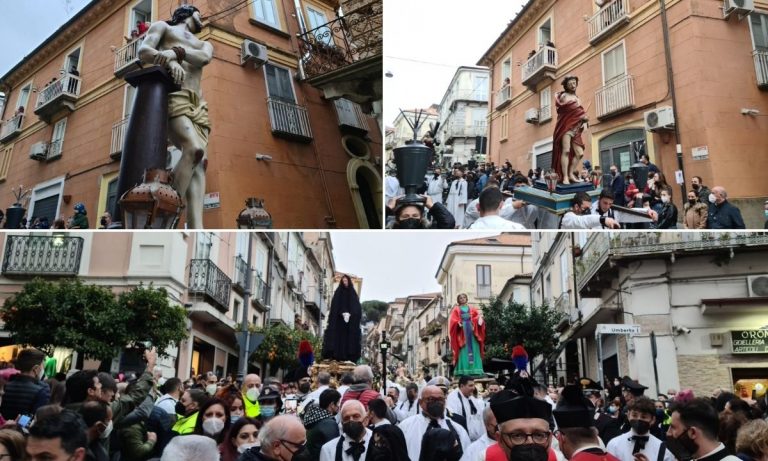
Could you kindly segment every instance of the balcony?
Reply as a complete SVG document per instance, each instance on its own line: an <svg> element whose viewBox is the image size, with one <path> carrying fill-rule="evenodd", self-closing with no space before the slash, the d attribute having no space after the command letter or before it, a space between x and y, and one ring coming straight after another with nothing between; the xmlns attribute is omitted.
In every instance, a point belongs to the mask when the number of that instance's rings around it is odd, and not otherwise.
<svg viewBox="0 0 768 461"><path fill-rule="evenodd" d="M634 107L634 88L632 75L624 75L607 84L596 91L595 97L597 116L598 119L603 119L613 115L621 113Z"/></svg>
<svg viewBox="0 0 768 461"><path fill-rule="evenodd" d="M539 122L540 124L545 122L551 120L552 116L551 111L551 105L546 105L548 106L544 106L539 109Z"/></svg>
<svg viewBox="0 0 768 461"><path fill-rule="evenodd" d="M117 78L121 79L128 73L141 67L138 54L139 49L143 43L144 37L136 39L115 51L114 64L114 74Z"/></svg>
<svg viewBox="0 0 768 461"><path fill-rule="evenodd" d="M569 325L570 321L570 297L569 292L564 292L557 298L556 298L553 304L554 309L558 312L565 314L561 319L561 320L556 326L556 330L562 332Z"/></svg>
<svg viewBox="0 0 768 461"><path fill-rule="evenodd" d="M487 88L480 88L476 89L466 89L456 90L452 92L447 100L445 105L449 110L453 110L454 106L457 101L480 102L488 102L488 97Z"/></svg>
<svg viewBox="0 0 768 461"><path fill-rule="evenodd" d="M629 22L629 0L612 0L604 6L594 15L588 21L588 38L591 45L594 45L606 37L613 31L619 28L623 25Z"/></svg>
<svg viewBox="0 0 768 461"><path fill-rule="evenodd" d="M507 106L511 101L511 86L507 85L498 90L495 95L494 102L494 107L499 110Z"/></svg>
<svg viewBox="0 0 768 461"><path fill-rule="evenodd" d="M311 80L321 76L339 71L346 68L357 67L365 61L370 61L381 68L380 58L383 48L382 31L383 9L381 0L375 0L346 14L342 17L334 20L298 36L299 46L303 66L307 79Z"/></svg>
<svg viewBox="0 0 768 461"><path fill-rule="evenodd" d="M35 106L34 113L47 122L50 122L51 118L61 111L74 111L76 102L79 96L81 89L81 78L70 73L66 75L43 88L38 94L37 102Z"/></svg>
<svg viewBox="0 0 768 461"><path fill-rule="evenodd" d="M63 140L57 140L55 141L51 141L48 145L47 152L46 161L48 161L60 158L62 154Z"/></svg>
<svg viewBox="0 0 768 461"><path fill-rule="evenodd" d="M4 121L0 127L0 142L6 142L10 140L16 136L21 133L22 126L24 117L23 114L19 114L6 121Z"/></svg>
<svg viewBox="0 0 768 461"><path fill-rule="evenodd" d="M121 158L125 135L127 131L128 124L130 116L129 116L113 124L110 148L110 158L117 160Z"/></svg>
<svg viewBox="0 0 768 461"><path fill-rule="evenodd" d="M547 46L543 46L522 65L522 84L534 91L539 83L546 80L554 80L557 69L557 50L553 47Z"/></svg>
<svg viewBox="0 0 768 461"><path fill-rule="evenodd" d="M479 136L487 136L487 126L486 122L479 122L472 125L468 125L454 124L450 125L444 137L446 144L450 144L450 140L454 138L463 137L473 138Z"/></svg>
<svg viewBox="0 0 768 461"><path fill-rule="evenodd" d="M758 87L763 90L768 90L768 51L754 50L753 55L755 65L757 81Z"/></svg>
<svg viewBox="0 0 768 461"><path fill-rule="evenodd" d="M267 100L271 125L272 133L276 136L301 142L309 143L313 139L309 121L308 110L304 107L291 103L270 98Z"/></svg>
<svg viewBox="0 0 768 461"><path fill-rule="evenodd" d="M271 288L259 275L254 278L254 283L252 297L251 301L253 306L263 312L265 312L269 309L271 302Z"/></svg>
<svg viewBox="0 0 768 461"><path fill-rule="evenodd" d="M193 259L190 263L190 274L188 290L190 294L202 295L205 299L213 305L220 311L224 313L229 310L229 303L232 283L230 278L217 266L211 261L207 259Z"/></svg>
<svg viewBox="0 0 768 461"><path fill-rule="evenodd" d="M46 236L39 236L7 235L2 271L5 276L30 276L34 275L47 276L76 276L79 272L84 239L80 237L69 237L60 235Z"/></svg>
<svg viewBox="0 0 768 461"><path fill-rule="evenodd" d="M351 129L360 132L368 132L369 128L367 118L363 112L359 104L353 102L345 99L336 99L334 103L339 123L340 128L345 129Z"/></svg>
<svg viewBox="0 0 768 461"><path fill-rule="evenodd" d="M240 256L235 256L234 261L234 275L233 288L237 291L242 295L247 288L246 284L248 271L246 261Z"/></svg>

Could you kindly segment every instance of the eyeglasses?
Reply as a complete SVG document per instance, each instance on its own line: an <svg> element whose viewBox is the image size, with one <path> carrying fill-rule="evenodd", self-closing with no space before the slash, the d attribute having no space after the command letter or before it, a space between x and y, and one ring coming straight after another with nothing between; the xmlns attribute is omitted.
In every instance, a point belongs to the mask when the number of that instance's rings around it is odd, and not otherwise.
<svg viewBox="0 0 768 461"><path fill-rule="evenodd" d="M499 433L514 445L520 445L526 442L526 440L530 437L534 443L542 445L547 443L551 434L551 431L539 431L531 433L515 432L507 433L499 431L501 432Z"/></svg>
<svg viewBox="0 0 768 461"><path fill-rule="evenodd" d="M307 444L306 439L304 442L298 443L283 439L280 439L279 442L288 448L286 444L288 444L296 448L293 452L294 453L299 450L304 448Z"/></svg>

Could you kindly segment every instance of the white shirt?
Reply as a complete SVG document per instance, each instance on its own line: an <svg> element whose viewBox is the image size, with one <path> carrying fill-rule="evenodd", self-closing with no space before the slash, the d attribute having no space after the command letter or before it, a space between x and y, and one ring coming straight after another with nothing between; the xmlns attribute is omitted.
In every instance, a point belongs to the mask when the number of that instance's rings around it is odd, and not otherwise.
<svg viewBox="0 0 768 461"><path fill-rule="evenodd" d="M463 396L458 388L449 393L446 399L446 407L453 413L466 417L468 433L471 441L479 440L486 432L482 417L482 413L485 407L483 401L472 396L468 398ZM475 409L475 414L472 414L472 408L470 405L470 398Z"/></svg>
<svg viewBox="0 0 768 461"><path fill-rule="evenodd" d="M497 441L490 438L485 434L477 440L471 443L469 447L465 450L463 455L460 461L473 461L484 460L486 448Z"/></svg>
<svg viewBox="0 0 768 461"><path fill-rule="evenodd" d="M508 229L523 230L527 229L523 225L509 221L497 215L489 215L487 216L481 217L474 222L470 227L472 229Z"/></svg>
<svg viewBox="0 0 768 461"><path fill-rule="evenodd" d="M399 182L396 176L387 176L385 180L385 193L387 200L395 197L399 195L398 193L400 188Z"/></svg>
<svg viewBox="0 0 768 461"><path fill-rule="evenodd" d="M433 175L428 181L427 194L432 198L433 202L438 203L436 202L442 203L442 198L443 190L449 188L446 180L443 176L439 176L436 180Z"/></svg>
<svg viewBox="0 0 768 461"><path fill-rule="evenodd" d="M378 427L386 425L391 425L391 422L387 419L385 418L374 424L374 427Z"/></svg>
<svg viewBox="0 0 768 461"><path fill-rule="evenodd" d="M561 224L561 229L602 229L602 226L600 222L600 216L595 214L585 215L577 215L572 211L568 211L563 217Z"/></svg>
<svg viewBox="0 0 768 461"><path fill-rule="evenodd" d="M620 435L610 440L607 445L606 451L622 461L634 461L634 457L632 453L636 442L630 439L635 435L634 429L628 432ZM647 457L649 461L657 461L659 450L661 446L661 441L648 432L649 440L645 443L645 448L640 451ZM664 461L675 461L674 455L667 449L664 457Z"/></svg>
<svg viewBox="0 0 768 461"><path fill-rule="evenodd" d="M400 428L405 436L408 454L411 460L419 460L422 442L423 437L427 430L431 420L421 414L416 414L406 419L398 424ZM452 426L458 435L462 449L468 448L471 442L467 433L458 423L451 421ZM440 427L450 430L446 419L443 418L439 420Z"/></svg>
<svg viewBox="0 0 768 461"><path fill-rule="evenodd" d="M397 404L395 408L395 413L398 417L398 421L403 421L409 417L415 415L419 410L419 402L415 398L412 404L408 402L407 397L406 400Z"/></svg>
<svg viewBox="0 0 768 461"><path fill-rule="evenodd" d="M343 435L333 439L322 446L319 461L335 461L336 457L337 444ZM365 436L363 440L367 450L360 456L360 461L364 461L366 458L373 432L366 428ZM341 457L342 461L354 461L354 458L350 455L346 453L346 450L350 448L349 440L345 436L342 447L342 455Z"/></svg>
<svg viewBox="0 0 768 461"><path fill-rule="evenodd" d="M156 401L155 406L160 408L170 415L175 416L175 406L178 400L169 394L165 394Z"/></svg>
<svg viewBox="0 0 768 461"><path fill-rule="evenodd" d="M319 405L320 396L322 392L330 388L328 385L322 385L317 389L308 394L307 394L299 406L299 412L303 412L304 408L308 405L312 404Z"/></svg>

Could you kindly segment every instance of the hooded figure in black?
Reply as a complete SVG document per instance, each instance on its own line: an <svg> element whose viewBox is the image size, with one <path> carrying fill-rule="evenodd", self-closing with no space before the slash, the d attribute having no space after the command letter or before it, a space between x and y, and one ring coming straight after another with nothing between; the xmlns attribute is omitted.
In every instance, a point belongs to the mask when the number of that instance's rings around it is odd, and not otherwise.
<svg viewBox="0 0 768 461"><path fill-rule="evenodd" d="M369 452L365 461L410 461L408 455L405 438L402 432L397 426L391 424L387 424L373 428L373 442L369 447Z"/></svg>
<svg viewBox="0 0 768 461"><path fill-rule="evenodd" d="M357 362L361 355L361 336L360 325L362 313L360 302L349 276L343 275L340 283L334 294L331 304L327 328L325 331L322 352L323 359Z"/></svg>

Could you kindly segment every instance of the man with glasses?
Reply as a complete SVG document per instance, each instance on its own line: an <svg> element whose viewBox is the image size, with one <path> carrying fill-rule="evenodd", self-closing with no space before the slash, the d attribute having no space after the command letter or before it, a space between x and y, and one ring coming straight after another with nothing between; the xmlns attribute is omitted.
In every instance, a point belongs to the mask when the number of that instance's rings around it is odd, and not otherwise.
<svg viewBox="0 0 768 461"><path fill-rule="evenodd" d="M422 446L422 439L429 429L436 428L446 429L453 433L462 450L466 450L471 443L468 435L464 428L445 417L445 408L446 396L442 389L435 385L427 385L423 390L419 404L420 412L407 418L398 424L406 439L408 455L411 460L419 460Z"/></svg>
<svg viewBox="0 0 768 461"><path fill-rule="evenodd" d="M578 385L569 385L564 388L559 401L553 413L558 429L556 436L559 446L565 457L571 461L619 461L615 457L605 451L601 446L594 418L595 408L591 402L582 393Z"/></svg>
<svg viewBox="0 0 768 461"><path fill-rule="evenodd" d="M299 418L293 415L279 415L268 421L259 432L260 447L253 447L242 454L238 461L290 461L303 458L302 454L306 448L306 432Z"/></svg>

